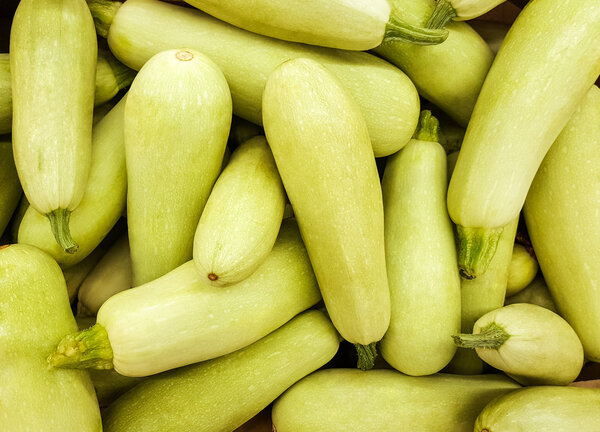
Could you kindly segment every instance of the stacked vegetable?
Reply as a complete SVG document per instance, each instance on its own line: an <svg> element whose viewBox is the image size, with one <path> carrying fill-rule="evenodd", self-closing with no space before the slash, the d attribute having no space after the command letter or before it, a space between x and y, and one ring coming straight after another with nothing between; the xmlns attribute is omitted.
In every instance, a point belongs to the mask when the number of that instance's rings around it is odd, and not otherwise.
<svg viewBox="0 0 600 432"><path fill-rule="evenodd" d="M270 405L276 431L490 431L600 430L600 389L568 387L580 374L586 360L600 363L600 90L594 84L600 73L600 4L595 0L531 0L509 30L496 55L466 21L502 4L502 0L254 1L251 7L240 1L189 0L191 7L150 0L21 0L11 28L10 54L0 54L0 133L12 133L0 138L0 346L0 431L233 431Z"/></svg>

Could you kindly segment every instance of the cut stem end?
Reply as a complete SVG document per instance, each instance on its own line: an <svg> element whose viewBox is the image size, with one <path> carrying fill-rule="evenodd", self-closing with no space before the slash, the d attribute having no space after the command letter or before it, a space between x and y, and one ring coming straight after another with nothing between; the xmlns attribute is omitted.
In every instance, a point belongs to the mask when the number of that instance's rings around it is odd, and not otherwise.
<svg viewBox="0 0 600 432"><path fill-rule="evenodd" d="M439 121L432 115L431 111L427 110L423 110L420 115L417 128L414 137L415 140L434 142L439 142Z"/></svg>
<svg viewBox="0 0 600 432"><path fill-rule="evenodd" d="M358 360L357 367L363 371L372 369L376 358L377 357L376 342L367 345L355 344L358 356Z"/></svg>
<svg viewBox="0 0 600 432"><path fill-rule="evenodd" d="M452 5L448 0L437 0L435 8L426 25L427 28L436 29L440 29L445 28L446 25L455 18L457 18L458 14Z"/></svg>
<svg viewBox="0 0 600 432"><path fill-rule="evenodd" d="M113 356L113 352L105 328L99 324L96 324L88 329L67 336L60 342L55 351L47 359L48 363L53 367L60 368L65 368L84 369L88 368L95 369L110 369L114 366L112 362Z"/></svg>
<svg viewBox="0 0 600 432"><path fill-rule="evenodd" d="M484 349L499 349L511 336L501 327L495 323L491 323L476 334L463 334L452 336L456 346L461 348Z"/></svg>
<svg viewBox="0 0 600 432"><path fill-rule="evenodd" d="M458 262L460 274L464 279L474 279L486 271L496 252L497 246L504 227L496 228L474 228L457 225L458 243Z"/></svg>
<svg viewBox="0 0 600 432"><path fill-rule="evenodd" d="M386 27L384 37L382 43L389 41L398 41L421 45L435 45L444 42L448 36L448 31L444 29L425 28L411 25L399 18L399 13L394 9L393 9Z"/></svg>
<svg viewBox="0 0 600 432"><path fill-rule="evenodd" d="M66 209L60 209L60 208L46 214L49 220L53 234L57 242L66 253L73 254L77 252L79 248L78 244L72 239L69 226L71 211Z"/></svg>

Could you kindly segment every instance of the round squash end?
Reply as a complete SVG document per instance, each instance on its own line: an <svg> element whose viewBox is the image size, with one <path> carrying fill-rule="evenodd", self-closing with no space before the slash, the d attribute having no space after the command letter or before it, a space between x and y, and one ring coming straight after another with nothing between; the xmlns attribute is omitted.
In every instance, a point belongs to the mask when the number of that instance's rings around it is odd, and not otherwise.
<svg viewBox="0 0 600 432"><path fill-rule="evenodd" d="M194 56L190 51L186 50L180 50L176 52L175 56L178 60L183 61L189 61L193 59L195 57Z"/></svg>
<svg viewBox="0 0 600 432"><path fill-rule="evenodd" d="M209 280L214 282L214 281L218 280L218 275L217 275L213 273L209 273L208 276L208 278Z"/></svg>

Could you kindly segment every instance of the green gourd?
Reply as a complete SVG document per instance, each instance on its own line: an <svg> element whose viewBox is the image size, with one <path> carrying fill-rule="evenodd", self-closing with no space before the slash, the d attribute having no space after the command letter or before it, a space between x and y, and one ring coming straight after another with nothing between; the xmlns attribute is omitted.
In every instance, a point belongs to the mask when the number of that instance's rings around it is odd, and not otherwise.
<svg viewBox="0 0 600 432"><path fill-rule="evenodd" d="M536 275L538 270L538 264L536 258L523 246L519 244L514 244L513 253L509 269L507 288L506 292L506 296L511 296L521 291L532 282Z"/></svg>
<svg viewBox="0 0 600 432"><path fill-rule="evenodd" d="M0 140L0 237L9 223L14 212L18 205L22 195L22 191L18 177L14 161L12 147L12 143L9 141Z"/></svg>
<svg viewBox="0 0 600 432"><path fill-rule="evenodd" d="M553 312L558 313L556 305L542 276L538 276L524 289L520 291L520 292L505 299L505 305L517 303L525 303L536 304L552 311Z"/></svg>

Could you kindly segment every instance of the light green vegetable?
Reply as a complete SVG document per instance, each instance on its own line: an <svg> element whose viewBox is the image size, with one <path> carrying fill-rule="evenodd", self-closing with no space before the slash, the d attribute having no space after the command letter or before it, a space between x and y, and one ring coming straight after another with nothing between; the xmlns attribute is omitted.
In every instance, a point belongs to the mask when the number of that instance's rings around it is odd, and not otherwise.
<svg viewBox="0 0 600 432"><path fill-rule="evenodd" d="M239 29L192 9L171 5L155 0L128 0L114 16L108 36L109 46L117 58L129 67L138 69L153 55L162 50L184 47L198 50L208 56L221 68L231 88L234 114L258 124L262 124L261 101L265 83L270 73L281 63L292 58L307 57L321 63L342 82L358 103L365 118L376 156L385 156L394 153L407 143L415 130L419 114L419 103L417 91L409 78L396 68L384 61L366 53L338 50L281 41ZM164 29L157 33L156 28Z"/></svg>
<svg viewBox="0 0 600 432"><path fill-rule="evenodd" d="M10 221L10 220L18 205L22 195L22 191L14 162L12 147L12 143L9 141L0 140L0 236L3 234Z"/></svg>
<svg viewBox="0 0 600 432"><path fill-rule="evenodd" d="M228 141L228 148L235 150L238 146L252 138L259 135L265 135L262 127L234 115L232 121Z"/></svg>
<svg viewBox="0 0 600 432"><path fill-rule="evenodd" d="M69 222L72 211L79 205L84 193L89 173L92 149L92 126L97 48L96 36L92 17L84 0L21 0L12 22L10 44L10 62L13 109L12 137L15 162L23 189L30 203L39 213L48 217L56 242L68 253L75 253L78 247L71 237Z"/></svg>
<svg viewBox="0 0 600 432"><path fill-rule="evenodd" d="M78 293L77 316L95 316L103 303L113 295L132 287L132 273L128 239L126 235L122 235L108 250L93 269L87 276L81 285Z"/></svg>
<svg viewBox="0 0 600 432"><path fill-rule="evenodd" d="M327 363L337 352L339 341L336 331L324 314L318 311L308 311L260 340L247 347L222 357L149 378L127 393L110 406L104 417L104 432L182 431L209 432L216 431L231 432L265 408L295 382Z"/></svg>
<svg viewBox="0 0 600 432"><path fill-rule="evenodd" d="M550 310L553 312L558 313L555 303L542 276L538 276L524 289L516 294L506 298L505 305L517 303L528 303L540 306Z"/></svg>
<svg viewBox="0 0 600 432"><path fill-rule="evenodd" d="M386 260L391 300L391 313L390 326L380 344L382 355L389 364L400 371L409 375L429 375L442 369L452 358L456 350L451 338L460 328L461 321L460 302L460 280L457 264L453 228L446 209L447 169L446 154L441 145L437 143L438 122L429 111L423 111L415 139L399 152L388 158L382 183L385 217L385 236Z"/></svg>
<svg viewBox="0 0 600 432"><path fill-rule="evenodd" d="M360 367L371 367L376 343L382 338L389 325L390 313L390 298L385 263L383 207L380 182L365 122L357 105L335 77L315 61L307 59L295 59L284 63L270 75L263 97L263 117L266 135L296 217L329 314L337 329L346 340L358 346Z"/></svg>
<svg viewBox="0 0 600 432"><path fill-rule="evenodd" d="M454 337L456 344L463 348L474 348L481 359L492 366L505 372L523 385L565 385L571 383L578 375L584 363L583 348L575 332L562 317L544 308L533 304L520 303L503 307L483 315L474 325L473 334L462 334Z"/></svg>
<svg viewBox="0 0 600 432"><path fill-rule="evenodd" d="M32 206L28 208L18 228L18 242L30 244L48 253L65 269L79 263L95 249L116 223L125 207L127 182L126 184L125 155L123 140L123 115L126 99L122 99L93 129L92 163L84 197L78 207L71 215L70 224L71 234L80 247L75 254L67 254L56 242L45 217L37 212Z"/></svg>
<svg viewBox="0 0 600 432"><path fill-rule="evenodd" d="M494 54L497 54L510 28L511 27L507 24L491 21L475 20L469 23L486 42Z"/></svg>
<svg viewBox="0 0 600 432"><path fill-rule="evenodd" d="M283 216L286 196L273 156L265 138L261 136L251 139L240 146L233 154L230 161L214 185L198 224L194 239L193 257L200 274L208 279L214 286L222 286L237 283L251 275L264 261L270 252L277 237Z"/></svg>
<svg viewBox="0 0 600 432"><path fill-rule="evenodd" d="M303 1L287 0L255 0L250 8L244 0L231 0L224 2L217 0L186 0L187 3L237 27L267 36L289 41L349 50L368 50L376 47L385 41L400 41L419 44L438 44L444 41L448 35L447 31L420 28L404 22L402 11L391 7L387 0L355 0L351 2L344 0L307 0Z"/></svg>
<svg viewBox="0 0 600 432"><path fill-rule="evenodd" d="M96 325L90 329L67 337L61 342L52 359L53 365L63 367L115 368L117 372L127 376L145 376L223 355L249 345L285 323L298 313L317 303L321 297L307 255L294 220L283 222L278 240L263 265L251 276L238 284L226 287L213 287L198 271L192 260L161 278L135 289L123 291L107 300L99 310Z"/></svg>
<svg viewBox="0 0 600 432"><path fill-rule="evenodd" d="M514 244L513 253L509 269L506 296L511 296L519 292L532 282L536 275L538 270L538 264L536 258L530 254L525 247L519 244Z"/></svg>
<svg viewBox="0 0 600 432"><path fill-rule="evenodd" d="M582 101L580 106L546 156L530 189L524 209L528 230L544 277L559 311L575 330L584 346L586 357L593 361L600 362L600 298L598 291L600 268L600 221L597 216L600 211L600 180L598 173L600 166L600 89L593 86Z"/></svg>
<svg viewBox="0 0 600 432"><path fill-rule="evenodd" d="M533 387L515 391L492 400L483 410L475 422L475 432L494 432L513 431L544 432L567 431L591 431L600 430L600 389L591 389L571 387Z"/></svg>
<svg viewBox="0 0 600 432"><path fill-rule="evenodd" d="M431 28L442 28L453 19L458 21L469 20L476 18L488 12L500 4L504 3L507 0L437 0L436 7L428 21L427 26Z"/></svg>
<svg viewBox="0 0 600 432"><path fill-rule="evenodd" d="M595 0L565 1L561 0L533 0L525 7L512 26L486 79L469 124L448 192L448 210L458 229L459 266L466 275L474 277L484 274L494 254L502 231L507 224L518 216L534 177L546 153L600 73L600 45L592 42L600 39L600 3Z"/></svg>
<svg viewBox="0 0 600 432"><path fill-rule="evenodd" d="M408 75L415 84L421 95L442 109L463 127L467 125L477 98L493 59L493 54L483 39L466 23L453 23L448 26L449 36L444 43L433 46L421 46L399 42L386 42L373 51L397 66ZM434 9L436 2L432 0L390 0L391 4L402 13L412 25L423 26Z"/></svg>
<svg viewBox="0 0 600 432"><path fill-rule="evenodd" d="M134 377L127 377L119 374L113 370L97 370L91 369L89 372L98 400L100 406L105 407L109 405L125 393L138 384L142 382L144 378Z"/></svg>
<svg viewBox="0 0 600 432"><path fill-rule="evenodd" d="M159 278L192 258L193 238L199 219L214 183L220 172L231 121L231 98L227 82L218 67L204 55L192 50L176 49L162 52L151 58L140 71L132 85L126 102L124 127L128 186L127 197L127 215L134 287Z"/></svg>
<svg viewBox="0 0 600 432"><path fill-rule="evenodd" d="M278 432L302 432L309 431L330 432L388 432L407 431L436 432L440 431L471 432L474 420L486 403L498 396L518 388L518 384L507 378L499 375L464 377L442 374L425 377L410 377L391 370L360 371L355 369L328 369L314 373L294 385L275 402L272 414L274 426Z"/></svg>
<svg viewBox="0 0 600 432"><path fill-rule="evenodd" d="M0 53L0 135L10 133L12 126L12 94L10 70L10 58L8 53Z"/></svg>
<svg viewBox="0 0 600 432"><path fill-rule="evenodd" d="M51 257L36 248L26 245L12 245L0 247L0 305L2 309L2 319L0 323L0 379L2 383L2 414L0 418L0 431L29 431L60 432L66 431L98 432L102 430L99 409L91 382L87 372L74 370L51 370L46 361L46 357L63 334L74 331L77 327L70 308L65 282L59 267Z"/></svg>

